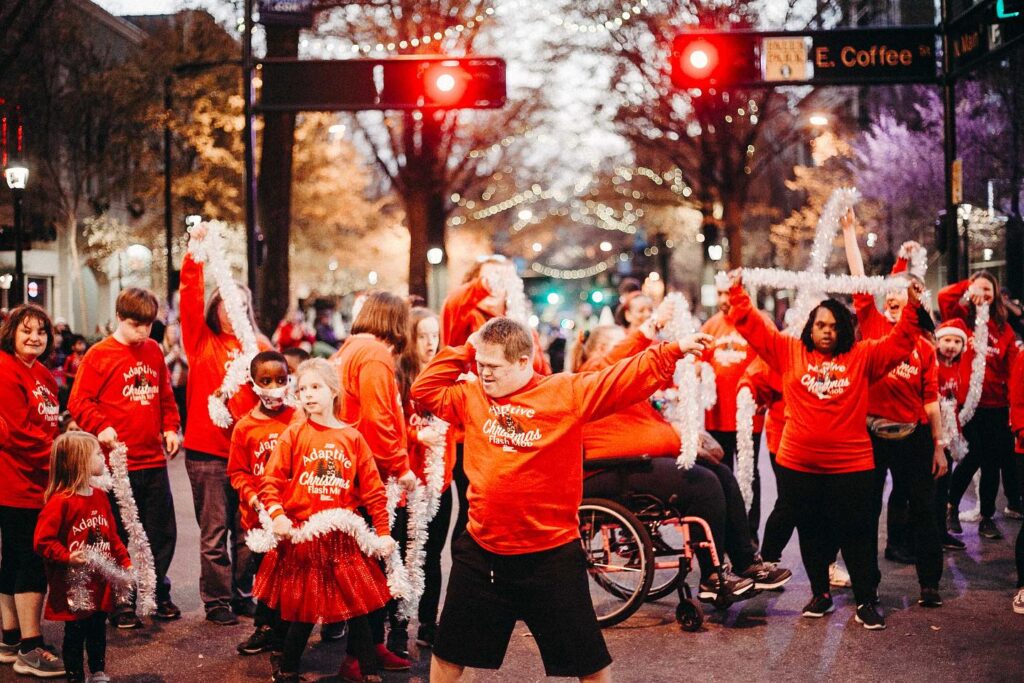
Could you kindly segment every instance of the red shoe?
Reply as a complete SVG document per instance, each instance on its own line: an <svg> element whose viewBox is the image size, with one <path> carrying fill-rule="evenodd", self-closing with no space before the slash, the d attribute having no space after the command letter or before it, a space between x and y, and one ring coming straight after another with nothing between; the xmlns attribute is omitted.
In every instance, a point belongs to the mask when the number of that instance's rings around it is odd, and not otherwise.
<svg viewBox="0 0 1024 683"><path fill-rule="evenodd" d="M358 659L350 656L346 655L339 669L338 674L339 679L347 683L362 683L363 679Z"/></svg>
<svg viewBox="0 0 1024 683"><path fill-rule="evenodd" d="M376 652L381 668L386 671L406 671L411 669L412 662L410 660L403 658L392 652L383 644L378 644L376 647Z"/></svg>

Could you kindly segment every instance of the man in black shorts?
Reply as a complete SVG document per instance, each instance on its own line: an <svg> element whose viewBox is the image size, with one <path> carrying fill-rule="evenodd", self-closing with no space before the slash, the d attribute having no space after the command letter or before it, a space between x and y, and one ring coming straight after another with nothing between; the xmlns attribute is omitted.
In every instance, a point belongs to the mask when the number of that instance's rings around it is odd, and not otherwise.
<svg viewBox="0 0 1024 683"><path fill-rule="evenodd" d="M710 341L708 335L694 335L676 342L663 343L599 372L540 376L532 368L533 345L529 329L514 320L500 317L488 321L463 347L445 349L427 366L411 388L412 399L440 418L465 425L465 468L468 479L469 520L466 532L453 545L453 564L431 664L431 683L458 681L465 667L499 669L516 622L523 619L536 639L547 675L575 677L585 681L610 681L610 658L593 610L583 550L579 542L577 512L582 496L582 425L645 399L672 376L677 361L688 353L699 356ZM460 374L475 364L476 380L457 383Z"/></svg>

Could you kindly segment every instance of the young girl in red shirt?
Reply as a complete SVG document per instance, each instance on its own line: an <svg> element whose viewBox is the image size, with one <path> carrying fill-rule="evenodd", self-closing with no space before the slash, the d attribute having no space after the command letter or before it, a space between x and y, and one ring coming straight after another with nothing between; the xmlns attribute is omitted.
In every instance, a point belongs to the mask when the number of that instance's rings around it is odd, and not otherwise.
<svg viewBox="0 0 1024 683"><path fill-rule="evenodd" d="M360 506L365 507L388 555L396 546L390 535L385 493L374 458L364 438L352 427L336 417L341 409L340 389L336 370L323 358L305 361L296 371L298 399L307 419L293 424L281 434L265 470L259 494L273 520L273 531L280 543L267 554L256 581L256 597L281 613L282 625L279 632L283 645L279 671L274 671L274 683L298 683L300 659L314 624L349 621L348 653L338 676L345 681L381 680L376 676L377 656L367 615L383 607L391 597L379 563L363 554L355 539L342 531L331 531L295 544L288 539L317 512L341 509L354 511Z"/></svg>
<svg viewBox="0 0 1024 683"><path fill-rule="evenodd" d="M105 671L106 636L105 625L106 614L114 607L114 592L109 580L93 572L87 586L90 604L76 606L70 570L87 564L86 549L98 551L125 570L132 567L128 552L118 535L107 493L90 485L90 478L104 472L104 459L98 439L86 432L69 432L55 439L52 452L49 484L46 494L47 501L39 517L34 539L35 551L45 559L49 591L45 613L47 619L64 622L63 651L67 680L81 683L85 681L83 654L87 651L91 683L110 683Z"/></svg>

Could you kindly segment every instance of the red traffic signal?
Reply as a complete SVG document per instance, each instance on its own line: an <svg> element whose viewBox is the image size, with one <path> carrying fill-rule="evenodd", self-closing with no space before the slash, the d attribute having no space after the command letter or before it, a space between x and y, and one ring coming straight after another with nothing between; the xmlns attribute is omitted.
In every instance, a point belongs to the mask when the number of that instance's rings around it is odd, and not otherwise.
<svg viewBox="0 0 1024 683"><path fill-rule="evenodd" d="M391 60L383 64L383 86L380 94L381 102L388 108L439 108L443 109L494 108L503 106L506 99L505 63L503 59L482 57L453 58L439 57L404 57Z"/></svg>
<svg viewBox="0 0 1024 683"><path fill-rule="evenodd" d="M423 74L423 85L425 99L435 105L447 107L456 105L465 96L469 86L473 80L473 76L458 64L438 63L427 67Z"/></svg>
<svg viewBox="0 0 1024 683"><path fill-rule="evenodd" d="M760 69L756 40L751 36L723 33L690 33L676 36L673 42L671 61L671 76L673 85L679 88L692 89L723 88L760 81Z"/></svg>

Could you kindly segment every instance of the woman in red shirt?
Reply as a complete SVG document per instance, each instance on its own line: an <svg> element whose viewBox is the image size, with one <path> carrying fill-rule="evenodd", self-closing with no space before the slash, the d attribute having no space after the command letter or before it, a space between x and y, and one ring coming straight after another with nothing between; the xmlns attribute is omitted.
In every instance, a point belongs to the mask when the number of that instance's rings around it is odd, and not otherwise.
<svg viewBox="0 0 1024 683"><path fill-rule="evenodd" d="M781 334L757 312L742 285L742 272L734 271L730 291L730 319L762 359L780 375L787 418L777 456L779 494L799 513L796 520L803 560L814 594L803 610L804 617L820 617L834 609L829 589L829 565L840 548L849 568L857 605L856 620L870 630L886 627L878 602L877 587L880 579L877 556L874 458L866 426L869 384L880 379L912 352L918 334L917 311L920 305L920 285L915 283L908 291L909 303L893 332L882 340L855 342L854 319L844 304L828 298L812 311L799 339Z"/></svg>
<svg viewBox="0 0 1024 683"><path fill-rule="evenodd" d="M989 272L979 271L968 279L944 288L937 294L943 320L960 317L972 331L975 325L975 307L984 302L989 303L989 342L981 398L973 419L962 427L970 450L951 475L949 497L950 517L958 515L959 503L975 473L981 469L980 497L982 519L977 529L980 536L997 540L1003 536L992 520L1001 470L1007 502L1007 514L1017 518L1021 516L1020 496L1013 458L1013 442L1009 427L1008 389L1011 370L1018 353L1015 334L1007 322L1007 312L1000 296L998 282ZM963 361L969 369L974 353L973 344L969 343Z"/></svg>
<svg viewBox="0 0 1024 683"><path fill-rule="evenodd" d="M1015 462L1020 480L1024 482L1024 354L1018 354L1012 372L1009 390L1010 406L1010 422L1015 442ZM1019 614L1024 614L1024 525L1022 525L1018 533L1015 545L1015 555L1017 575L1017 591L1012 604L1014 611Z"/></svg>

